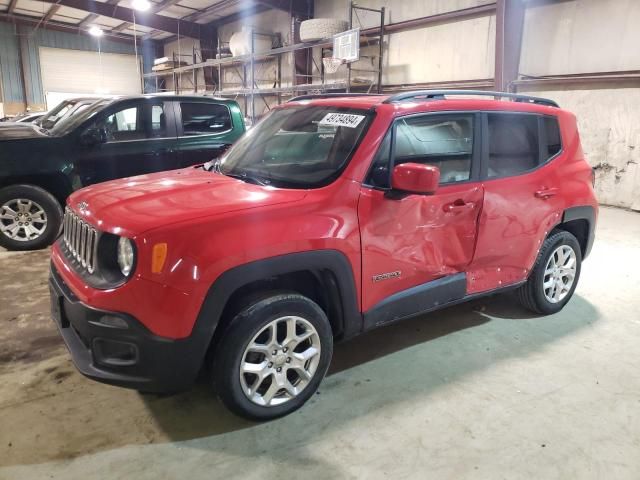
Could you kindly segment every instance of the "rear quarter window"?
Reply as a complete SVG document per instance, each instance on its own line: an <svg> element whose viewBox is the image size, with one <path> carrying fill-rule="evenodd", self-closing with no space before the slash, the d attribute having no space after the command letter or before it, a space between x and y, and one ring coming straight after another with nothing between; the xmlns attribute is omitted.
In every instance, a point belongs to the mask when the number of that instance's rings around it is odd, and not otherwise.
<svg viewBox="0 0 640 480"><path fill-rule="evenodd" d="M545 136L545 144L543 153L545 157L544 163L562 151L562 144L561 135L557 118L550 116L544 116L542 119Z"/></svg>

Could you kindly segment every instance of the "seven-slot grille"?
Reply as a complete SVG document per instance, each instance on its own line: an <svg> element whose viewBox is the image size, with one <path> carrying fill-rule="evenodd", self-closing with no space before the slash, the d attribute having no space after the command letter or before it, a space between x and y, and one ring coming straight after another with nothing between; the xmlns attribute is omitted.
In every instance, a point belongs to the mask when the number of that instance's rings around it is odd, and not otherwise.
<svg viewBox="0 0 640 480"><path fill-rule="evenodd" d="M96 265L97 247L99 232L94 228L79 218L72 210L67 207L65 211L63 227L63 240L71 256L84 268L90 273L94 272Z"/></svg>

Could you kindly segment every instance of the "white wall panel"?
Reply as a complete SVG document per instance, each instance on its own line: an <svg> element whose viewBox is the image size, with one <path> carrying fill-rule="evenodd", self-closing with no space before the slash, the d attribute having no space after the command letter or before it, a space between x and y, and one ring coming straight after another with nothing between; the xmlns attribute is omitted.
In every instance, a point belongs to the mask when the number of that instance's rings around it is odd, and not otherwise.
<svg viewBox="0 0 640 480"><path fill-rule="evenodd" d="M640 69L640 0L573 0L528 8L525 17L520 73L534 76L559 74L583 73Z"/></svg>
<svg viewBox="0 0 640 480"><path fill-rule="evenodd" d="M57 92L87 94L135 94L141 92L141 85L135 56L122 54L102 53L101 56L96 52L43 47L39 47L40 65L44 92Z"/></svg>

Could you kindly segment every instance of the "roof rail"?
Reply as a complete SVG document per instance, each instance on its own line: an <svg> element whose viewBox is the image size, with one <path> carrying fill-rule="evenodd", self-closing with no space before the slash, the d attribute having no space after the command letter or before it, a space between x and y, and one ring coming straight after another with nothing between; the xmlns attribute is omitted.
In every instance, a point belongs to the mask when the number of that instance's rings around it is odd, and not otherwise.
<svg viewBox="0 0 640 480"><path fill-rule="evenodd" d="M297 96L289 100L288 101L289 102L312 99L332 98L349 97L359 97L363 96L367 97L372 96L384 96L383 94L371 93L349 93L345 92L343 93L334 93L314 94L310 94Z"/></svg>
<svg viewBox="0 0 640 480"><path fill-rule="evenodd" d="M485 96L495 97L495 99L504 98L508 98L517 102L530 103L555 107L560 107L555 101L549 99L512 93L477 90L420 90L416 91L404 92L392 95L386 99L383 103L395 103L417 98L432 99L436 99L440 100L445 99L445 96L462 95Z"/></svg>

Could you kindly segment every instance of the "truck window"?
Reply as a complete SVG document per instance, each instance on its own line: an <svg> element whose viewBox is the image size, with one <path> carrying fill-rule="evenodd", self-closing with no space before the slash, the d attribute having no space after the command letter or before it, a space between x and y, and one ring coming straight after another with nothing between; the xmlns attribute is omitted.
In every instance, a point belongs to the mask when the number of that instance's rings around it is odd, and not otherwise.
<svg viewBox="0 0 640 480"><path fill-rule="evenodd" d="M164 110L163 105L152 105L151 110L151 122L150 129L152 138L161 138L167 136L166 117Z"/></svg>
<svg viewBox="0 0 640 480"><path fill-rule="evenodd" d="M96 127L105 129L107 138L107 142L113 142L146 139L146 134L143 122L142 113L142 109L138 106L130 107L130 106L113 112L107 116L100 119L96 122Z"/></svg>
<svg viewBox="0 0 640 480"><path fill-rule="evenodd" d="M187 136L222 133L231 129L232 125L229 108L225 105L212 103L182 102L180 104L182 119L183 136Z"/></svg>

